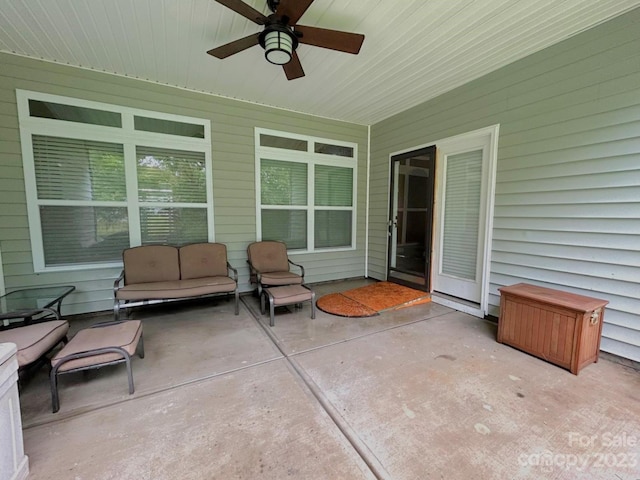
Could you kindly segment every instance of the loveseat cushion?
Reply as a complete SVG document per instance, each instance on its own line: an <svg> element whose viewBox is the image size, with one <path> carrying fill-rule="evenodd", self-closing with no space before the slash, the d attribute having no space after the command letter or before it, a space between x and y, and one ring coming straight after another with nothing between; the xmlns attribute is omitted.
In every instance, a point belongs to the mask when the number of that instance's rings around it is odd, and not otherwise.
<svg viewBox="0 0 640 480"><path fill-rule="evenodd" d="M123 250L123 255L125 278L125 285L155 282L176 281L180 280L180 269L178 251L177 247L162 245L146 245Z"/></svg>
<svg viewBox="0 0 640 480"><path fill-rule="evenodd" d="M210 294L232 292L236 289L236 282L226 276L215 276L195 279L144 283L127 285L119 289L116 294L117 300L131 300L172 299L194 297Z"/></svg>
<svg viewBox="0 0 640 480"><path fill-rule="evenodd" d="M179 249L179 255L181 279L184 280L228 275L226 245L218 243L199 243L184 246Z"/></svg>

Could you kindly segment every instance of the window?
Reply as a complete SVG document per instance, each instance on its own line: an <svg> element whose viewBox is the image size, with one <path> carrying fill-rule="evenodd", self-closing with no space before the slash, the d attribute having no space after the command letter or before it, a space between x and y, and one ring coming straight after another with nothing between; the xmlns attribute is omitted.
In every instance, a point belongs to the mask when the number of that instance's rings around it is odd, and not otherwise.
<svg viewBox="0 0 640 480"><path fill-rule="evenodd" d="M311 252L332 249L354 249L355 245L356 151L356 144L256 129L257 213L257 230L259 240L276 240L285 242L290 250Z"/></svg>
<svg viewBox="0 0 640 480"><path fill-rule="evenodd" d="M178 245L192 242L213 240L213 216L209 124L206 120L163 114L19 90L17 94L34 268L36 272L120 265L123 249L136 245L165 243Z"/></svg>

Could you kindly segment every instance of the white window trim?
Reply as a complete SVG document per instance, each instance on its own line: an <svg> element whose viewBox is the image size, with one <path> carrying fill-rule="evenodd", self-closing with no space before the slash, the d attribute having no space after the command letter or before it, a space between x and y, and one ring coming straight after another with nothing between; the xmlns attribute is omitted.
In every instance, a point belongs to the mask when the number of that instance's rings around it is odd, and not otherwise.
<svg viewBox="0 0 640 480"><path fill-rule="evenodd" d="M128 210L130 242L131 247L141 245L139 208L147 203L157 206L158 202L138 202L136 163L127 159L136 158L135 146L150 146L155 148L180 149L204 153L206 174L206 207L198 207L207 209L208 233L208 241L215 242L211 140L211 121L206 119L170 114L38 92L17 89L16 92L29 226L34 273L65 271L86 270L121 267L122 261L78 265L46 266L45 261L39 207L47 204L48 200L38 200L32 140L32 134L122 144L125 160L125 172L127 191L127 202L90 202L92 206L126 206ZM28 100L35 100L96 109L121 114L122 127L113 127L79 123L55 119L49 119L30 116ZM202 125L204 130L204 138L194 138L143 131L134 129L134 119L135 115L165 120ZM82 201L70 201L70 205L82 205ZM176 203L169 206L195 206L192 204L180 204ZM60 205L61 201L55 201L55 205Z"/></svg>
<svg viewBox="0 0 640 480"><path fill-rule="evenodd" d="M298 134L262 128L255 128L254 136L255 150L256 219L256 235L257 241L262 241L262 232L261 213L262 209L261 198L261 158L291 162L303 163L308 166L307 177L308 204L304 206L289 205L281 206L269 206L269 209L304 210L308 212L307 219L307 249L289 250L289 254L301 254L346 251L356 250L357 214L357 169L358 152L356 143ZM321 165L351 168L353 173L352 207L333 207L315 206L315 193L314 182L316 165ZM351 246L324 248L315 248L315 216L314 211L319 210L346 210L352 212L352 219ZM271 147L264 147L260 145L260 134L272 135L285 138L307 141L307 151L290 150ZM352 148L354 153L352 157L315 153L314 146L316 142Z"/></svg>

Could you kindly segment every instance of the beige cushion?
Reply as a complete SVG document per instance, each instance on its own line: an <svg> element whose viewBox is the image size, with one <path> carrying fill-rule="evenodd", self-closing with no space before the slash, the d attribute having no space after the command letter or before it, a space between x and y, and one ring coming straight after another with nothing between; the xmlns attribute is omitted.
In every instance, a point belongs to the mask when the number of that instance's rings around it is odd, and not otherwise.
<svg viewBox="0 0 640 480"><path fill-rule="evenodd" d="M289 286L284 286L266 289L271 297L272 296L274 300L274 305L278 306L281 305L288 305L311 300L312 296L312 292L306 288L300 285L291 285Z"/></svg>
<svg viewBox="0 0 640 480"><path fill-rule="evenodd" d="M280 285L301 284L303 280L301 276L291 272L272 272L261 275L261 283L264 285Z"/></svg>
<svg viewBox="0 0 640 480"><path fill-rule="evenodd" d="M108 347L120 347L133 356L142 333L142 321L134 320L103 327L90 328L79 331L64 348L57 353L51 361L52 366L59 364L64 357L76 353L85 352ZM123 359L123 355L118 353L105 353L68 361L59 368L60 372L82 367L93 366Z"/></svg>
<svg viewBox="0 0 640 480"><path fill-rule="evenodd" d="M228 276L226 245L217 243L200 243L183 246L179 250L179 259L180 263L181 279L191 279L207 277Z"/></svg>
<svg viewBox="0 0 640 480"><path fill-rule="evenodd" d="M210 277L186 280L182 280L167 282L157 282L128 285L118 290L115 297L119 300L134 300L169 299L184 298L217 293L232 292L236 289L236 282L228 277L216 276L218 277Z"/></svg>
<svg viewBox="0 0 640 480"><path fill-rule="evenodd" d="M247 250L248 258L255 269L262 273L272 272L289 271L289 266L286 246L283 242L269 241L263 241L261 242L255 242L249 245Z"/></svg>
<svg viewBox="0 0 640 480"><path fill-rule="evenodd" d="M30 364L35 361L63 340L69 329L69 325L67 321L61 320L56 320L19 327L0 332L0 343L10 342L17 345L17 358L19 367Z"/></svg>
<svg viewBox="0 0 640 480"><path fill-rule="evenodd" d="M133 284L153 282L172 281L180 279L180 271L178 253L178 249L172 246L158 245L148 245L144 246L135 247L124 250L123 255L125 278L125 284Z"/></svg>

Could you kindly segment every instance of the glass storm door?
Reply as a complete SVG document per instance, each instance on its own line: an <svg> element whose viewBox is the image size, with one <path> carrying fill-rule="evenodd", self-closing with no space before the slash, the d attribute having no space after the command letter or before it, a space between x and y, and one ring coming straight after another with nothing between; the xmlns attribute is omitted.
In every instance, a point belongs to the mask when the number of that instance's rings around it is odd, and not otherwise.
<svg viewBox="0 0 640 480"><path fill-rule="evenodd" d="M435 145L411 152L401 154L391 157L391 183L389 231L388 280L393 282L428 291L430 287L431 241L432 235L434 190Z"/></svg>

